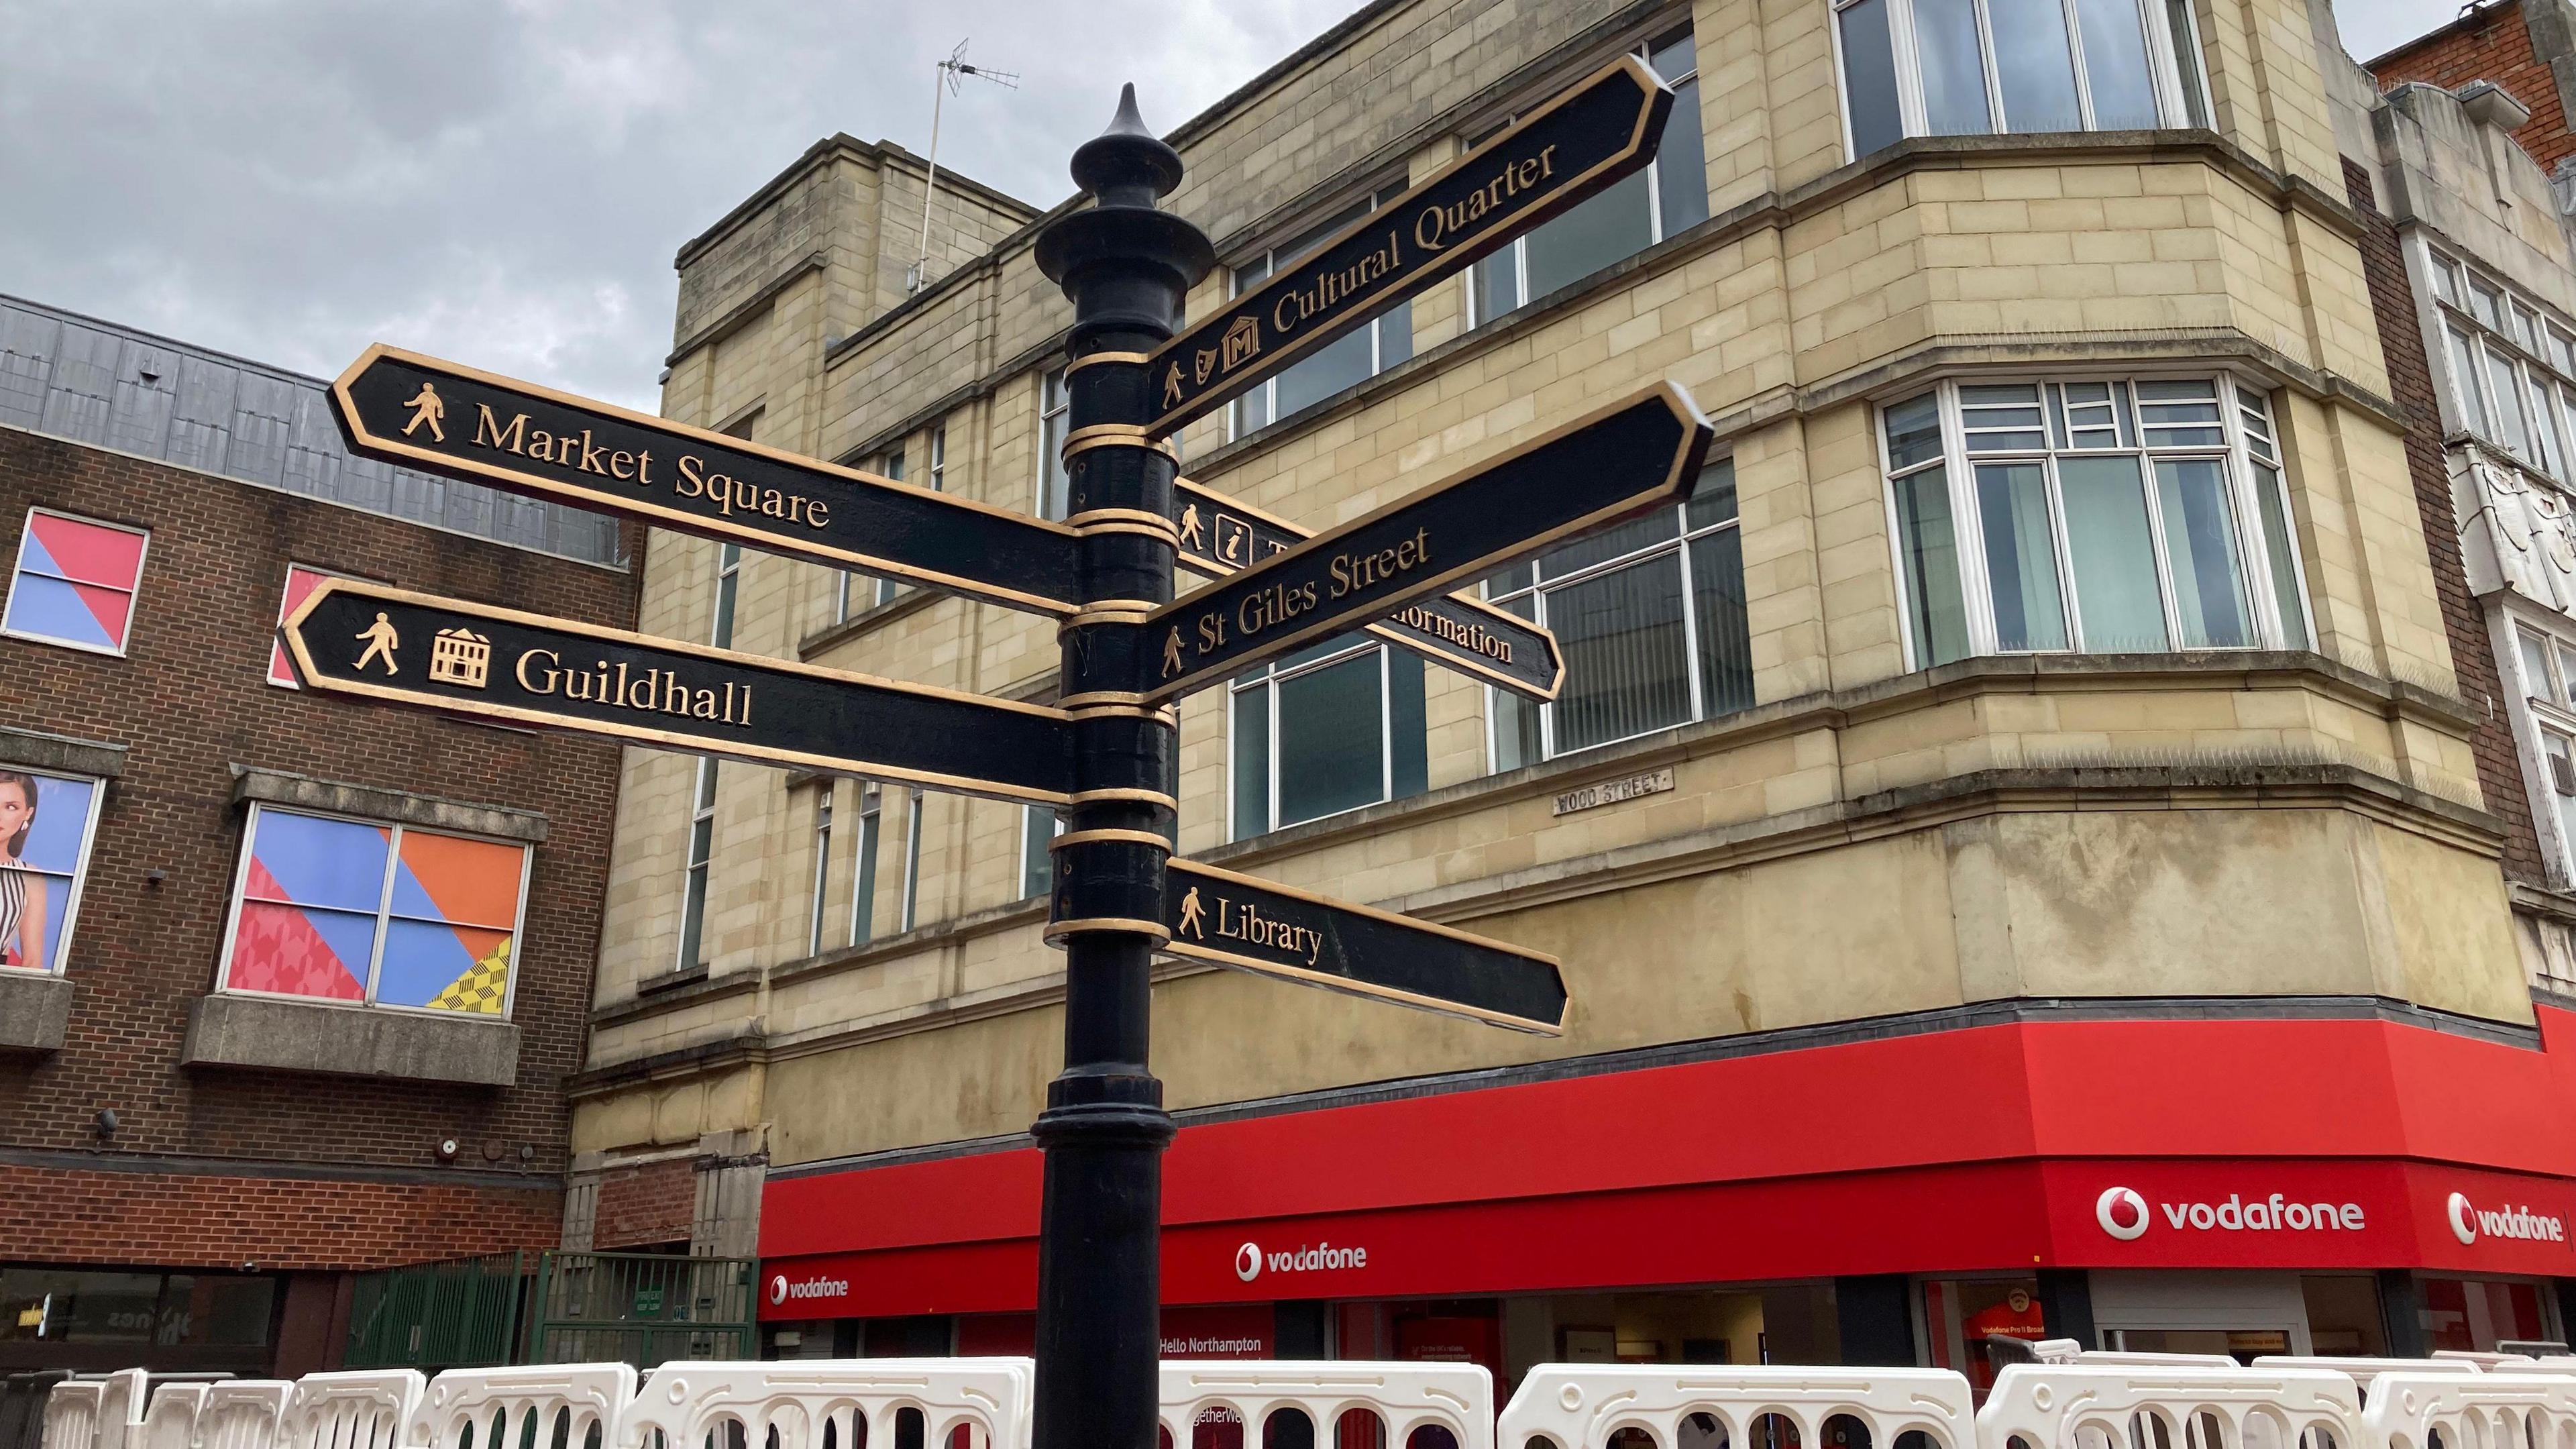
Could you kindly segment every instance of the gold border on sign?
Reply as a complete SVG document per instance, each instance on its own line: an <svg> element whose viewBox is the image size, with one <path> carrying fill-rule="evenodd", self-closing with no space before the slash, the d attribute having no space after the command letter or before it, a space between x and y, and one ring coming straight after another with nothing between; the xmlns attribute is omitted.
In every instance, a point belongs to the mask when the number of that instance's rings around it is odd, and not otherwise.
<svg viewBox="0 0 2576 1449"><path fill-rule="evenodd" d="M1552 703L1560 696L1566 675L1562 649L1552 631L1468 593L1454 592L1436 596L1492 618L1506 620L1543 638L1554 680L1543 690L1473 654L1447 652L1444 641L1404 627L1385 617L1361 628L1389 642L1418 652L1456 672L1482 677L1490 685L1542 703ZM1196 480L1175 477L1175 490L1185 487L1211 501L1210 506L1245 514L1302 540L1313 536L1313 531L1260 508L1240 502ZM1220 582L1246 566L1228 568L1213 559L1203 563L1182 549L1178 565Z"/></svg>
<svg viewBox="0 0 2576 1449"><path fill-rule="evenodd" d="M1118 932L1148 936L1156 941L1158 951L1170 938L1168 927L1159 922L1133 918L1079 918L1049 922L1042 931L1042 942L1059 945L1064 936L1078 932L1089 931Z"/></svg>
<svg viewBox="0 0 2576 1449"><path fill-rule="evenodd" d="M965 703L1053 720L1070 729L1074 717L1060 709L725 650L362 581L332 577L324 579L277 627L305 685L322 692L389 701L450 713L507 720L570 732L624 739L677 750L934 787L951 792L1059 808L1070 806L1071 794L839 756L729 742L638 725L573 718L554 713L326 676L315 665L303 632L306 621L330 597L346 595L499 620L630 647L688 655L727 666Z"/></svg>
<svg viewBox="0 0 2576 1449"><path fill-rule="evenodd" d="M1441 570L1398 597L1406 601L1446 591L1450 584L1495 568L1503 558L1523 557L1632 511L1640 499L1659 493L1677 497L1690 456L1714 441L1714 429L1686 391L1667 379L1482 460L1431 485L1401 497L1159 607L1147 621L1148 628L1163 628L1208 605L1205 598L1255 573L1284 570L1334 546L1360 530L1470 484L1482 476L1618 414L1658 400L1683 424L1680 442L1658 485L1629 492L1623 499L1531 536L1508 554L1485 556ZM1221 664L1190 670L1147 691L1147 698L1167 701L1206 683L1221 680L1305 641L1354 628L1346 613L1288 629L1255 651L1239 654ZM1404 606L1398 602L1370 605L1376 620Z"/></svg>
<svg viewBox="0 0 2576 1449"><path fill-rule="evenodd" d="M1562 196L1578 190L1602 173L1628 161L1645 142L1657 92L1670 94L1670 89L1640 58L1626 54L1570 86L1453 162L1302 254L1316 256L1369 229L1373 220L1409 205L1426 191L1468 168L1518 134L1607 80L1613 72L1624 70L1642 84L1645 98L1627 143L1590 168L1560 185L1556 196L1530 210L1542 219L1490 239L1482 238L1420 269L1422 287L1451 275L1545 221ZM1292 274L1281 274L1253 292L1228 299L1220 308L1182 330L1147 357L1151 367L1188 349L1199 330L1231 314L1267 304L1268 293L1282 288ZM1162 412L1145 426L1154 434L1165 435L1238 394L1222 386L1201 392L1180 406ZM1259 376L1274 376L1284 358L1292 360L1321 334L1306 334L1276 348ZM1373 297L1360 305L1391 305L1392 298Z"/></svg>
<svg viewBox="0 0 2576 1449"><path fill-rule="evenodd" d="M1177 956L1254 974L1313 986L1347 995L1402 1005L1433 1013L1537 1035L1563 1036L1564 1026L1364 982L1345 977L1242 956L1168 939L1155 949L1161 954Z"/></svg>
<svg viewBox="0 0 2576 1449"><path fill-rule="evenodd" d="M1054 617L1071 612L1079 601L1053 599L982 580L951 574L849 549L760 530L653 502L594 491L542 475L486 463L379 436L368 428L351 393L355 380L378 361L391 361L614 418L682 440L755 455L782 465L862 487L900 489L943 505L1063 536L1069 544L1079 536L1061 524L808 457L380 343L374 343L331 384L332 397L359 454L372 457L393 456L452 477L452 469L503 483L507 492L531 491L589 512L661 522L684 532L716 537L775 552L847 566Z"/></svg>

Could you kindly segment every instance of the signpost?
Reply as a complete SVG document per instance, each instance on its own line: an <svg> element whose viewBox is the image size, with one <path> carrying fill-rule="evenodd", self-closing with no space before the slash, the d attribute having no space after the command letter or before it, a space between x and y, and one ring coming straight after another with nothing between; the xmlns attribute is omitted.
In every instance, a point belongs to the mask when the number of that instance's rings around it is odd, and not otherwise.
<svg viewBox="0 0 2576 1449"><path fill-rule="evenodd" d="M1071 786L1072 727L1065 712L699 646L361 582L329 578L281 624L286 646L305 687L327 693L423 707L484 720L570 730L640 744L780 766L840 772L1025 803L1062 806Z"/></svg>
<svg viewBox="0 0 2576 1449"><path fill-rule="evenodd" d="M976 503L378 344L367 351L332 386L335 408L354 453L777 553L960 592L1009 607L1059 615L1072 613L1080 592L1074 578L1075 534L1060 525Z"/></svg>
<svg viewBox="0 0 2576 1449"><path fill-rule="evenodd" d="M1363 627L1372 635L1539 703L1553 701L1562 687L1565 665L1552 632L1465 593L1427 598ZM1218 578L1287 550L1311 536L1306 530L1181 478L1175 480L1180 561L1185 566Z"/></svg>
<svg viewBox="0 0 2576 1449"><path fill-rule="evenodd" d="M1169 857L1178 819L1176 697L1320 635L1358 627L1532 698L1553 698L1564 669L1551 635L1450 589L1557 540L1688 494L1712 430L1680 389L1667 383L1315 537L1178 479L1170 432L1274 371L1650 162L1673 97L1642 64L1624 58L1552 100L1305 259L1174 339L1182 299L1215 262L1206 237L1156 204L1181 182L1180 156L1143 127L1130 87L1109 130L1075 150L1072 175L1097 204L1064 211L1037 238L1037 264L1072 300L1064 455L1076 509L1063 525L1037 520L387 347L372 348L333 387L334 406L356 453L811 561L891 576L1054 617L1061 648L1056 708L982 698L346 580L325 582L280 627L299 676L314 691L786 766L841 772L1053 807L1063 813L1046 939L1065 951L1064 1066L1031 1133L1044 1150L1033 1431L1037 1449L1151 1449L1157 1434L1159 1156L1175 1131L1147 1062L1151 967L1157 953L1205 961L1522 1030L1561 1032L1568 998L1552 957ZM1220 580L1173 602L1180 558Z"/></svg>
<svg viewBox="0 0 2576 1449"><path fill-rule="evenodd" d="M1621 404L1566 425L1475 469L1433 485L1270 557L1155 611L1145 622L1156 654L1150 700L1162 701L1221 680L1304 643L1378 618L1560 539L1688 496L1715 435L1686 394L1667 382Z"/></svg>
<svg viewBox="0 0 2576 1449"><path fill-rule="evenodd" d="M1635 57L1623 57L1515 122L1439 172L1364 217L1292 265L1153 351L1149 365L1154 394L1149 429L1157 436L1169 434L1303 355L1364 323L1384 307L1459 271L1527 231L1651 163L1674 98L1653 72Z"/></svg>

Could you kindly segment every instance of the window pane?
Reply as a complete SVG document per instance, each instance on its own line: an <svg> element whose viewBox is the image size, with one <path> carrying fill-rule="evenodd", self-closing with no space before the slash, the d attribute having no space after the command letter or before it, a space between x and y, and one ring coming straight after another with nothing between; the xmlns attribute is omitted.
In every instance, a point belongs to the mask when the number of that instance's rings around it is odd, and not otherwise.
<svg viewBox="0 0 2576 1449"><path fill-rule="evenodd" d="M1685 528L1694 531L1734 519L1737 515L1738 505L1732 459L1726 458L1708 464L1704 469L1685 508Z"/></svg>
<svg viewBox="0 0 2576 1449"><path fill-rule="evenodd" d="M2464 413L2463 423L2472 431L2487 432L2490 427L2484 394L2484 385L2476 367L2476 350L2467 335L2457 325L2445 328L2450 369L2456 401Z"/></svg>
<svg viewBox="0 0 2576 1449"><path fill-rule="evenodd" d="M2058 0L1989 0L1990 23L2003 99L2005 129L2016 133L2082 130L2064 14Z"/></svg>
<svg viewBox="0 0 2576 1449"><path fill-rule="evenodd" d="M1372 337L1368 327L1361 327L1308 355L1276 376L1276 417L1285 418L1366 380L1372 373Z"/></svg>
<svg viewBox="0 0 2576 1449"><path fill-rule="evenodd" d="M125 529L32 511L27 516L2 627L23 634L104 651L124 650L145 546L145 535Z"/></svg>
<svg viewBox="0 0 2576 1449"><path fill-rule="evenodd" d="M1069 479L1061 458L1061 447L1064 439L1069 408L1061 371L1046 374L1041 389L1042 426L1041 431L1041 511L1044 518L1059 519L1065 517L1069 506Z"/></svg>
<svg viewBox="0 0 2576 1449"><path fill-rule="evenodd" d="M1233 748L1234 836L1239 840L1269 831L1269 786L1270 768L1269 691L1265 686L1237 691L1233 698Z"/></svg>
<svg viewBox="0 0 2576 1449"><path fill-rule="evenodd" d="M2054 541L2050 524L2044 466L2038 463L1978 465L1975 475L1999 648L2010 652L2065 648L2064 610L2057 577Z"/></svg>
<svg viewBox="0 0 2576 1449"><path fill-rule="evenodd" d="M1540 579L1559 579L1580 570L1676 537L1679 525L1678 514L1673 508L1661 507L1635 520L1595 531L1538 558L1537 566Z"/></svg>
<svg viewBox="0 0 2576 1449"><path fill-rule="evenodd" d="M1669 84L1696 75L1695 35L1686 31L1651 51L1648 58L1649 66Z"/></svg>
<svg viewBox="0 0 2576 1449"><path fill-rule="evenodd" d="M516 927L525 853L523 847L408 830L402 836L389 905L394 914L437 922L478 925L506 930Z"/></svg>
<svg viewBox="0 0 2576 1449"><path fill-rule="evenodd" d="M2501 353L2490 350L2485 353L2487 362L2488 396L2498 421L2498 440L2517 456L2529 459L2531 443L2519 390L2518 375L2512 363Z"/></svg>
<svg viewBox="0 0 2576 1449"><path fill-rule="evenodd" d="M2274 600L2283 625L2283 648L2307 648L2310 641L2303 601L2300 594L2281 475L2277 469L2257 463L2254 470Z"/></svg>
<svg viewBox="0 0 2576 1449"><path fill-rule="evenodd" d="M1025 898L1043 895L1051 891L1052 861L1049 847L1056 830L1056 815L1046 807L1024 807L1021 897Z"/></svg>
<svg viewBox="0 0 2576 1449"><path fill-rule="evenodd" d="M2244 592L2235 526L2226 495L2222 465L2214 460L2159 460L2155 464L2168 560L2173 578L2184 647L2247 648L2253 641Z"/></svg>
<svg viewBox="0 0 2576 1449"><path fill-rule="evenodd" d="M1936 135L1985 134L1992 130L1974 0L1916 0L1915 17L1929 130Z"/></svg>
<svg viewBox="0 0 2576 1449"><path fill-rule="evenodd" d="M729 648L733 642L734 619L739 577L739 568L721 571L718 579L711 642L716 648Z"/></svg>
<svg viewBox="0 0 2576 1449"><path fill-rule="evenodd" d="M2095 127L2103 129L2153 129L2161 123L2136 0L2078 0L2078 15Z"/></svg>
<svg viewBox="0 0 2576 1449"><path fill-rule="evenodd" d="M2504 328L2502 317L2502 299L2499 291L2472 274L2470 281L2470 301L2472 314L2489 328L2501 332Z"/></svg>
<svg viewBox="0 0 2576 1449"><path fill-rule="evenodd" d="M226 983L231 989L280 993L349 1001L362 1001L374 946L376 919L373 915L250 901L241 904L235 930L233 957Z"/></svg>
<svg viewBox="0 0 2576 1449"><path fill-rule="evenodd" d="M1899 470L1939 457L1942 449L1937 395L1928 393L1887 408L1884 415L1891 469Z"/></svg>
<svg viewBox="0 0 2576 1449"><path fill-rule="evenodd" d="M2137 396L2146 446L2153 447L2217 446L2224 441L2214 383L2202 381L2172 382L2150 381L2137 384Z"/></svg>
<svg viewBox="0 0 2576 1449"><path fill-rule="evenodd" d="M2576 779L2576 759L2571 759L2570 742L2566 737L2544 731L2542 736L2545 751L2550 760L2550 784L2563 840L2576 847L2576 794L2567 793L2559 784L2561 780Z"/></svg>
<svg viewBox="0 0 2576 1449"><path fill-rule="evenodd" d="M1647 176L1641 172L1628 177L1529 234L1524 241L1528 297L1535 301L1644 249L1651 242Z"/></svg>
<svg viewBox="0 0 2576 1449"><path fill-rule="evenodd" d="M1516 277L1521 248L1517 244L1506 246L1477 262L1472 269L1473 308L1475 321L1480 325L1515 310L1522 302Z"/></svg>
<svg viewBox="0 0 2576 1449"><path fill-rule="evenodd" d="M2524 674L2523 686L2528 697L2547 699L2552 694L2546 645L2540 637L2528 630L2516 629L2515 634Z"/></svg>
<svg viewBox="0 0 2576 1449"><path fill-rule="evenodd" d="M1488 694L1493 710L1494 769L1499 772L1516 769L1540 759L1542 754L1541 705L1521 697L1489 688ZM1521 618L1535 620L1535 600L1524 596L1498 606Z"/></svg>
<svg viewBox="0 0 2576 1449"><path fill-rule="evenodd" d="M2139 462L2134 457L2068 458L2059 463L2065 521L2084 649L2096 652L2162 652L2169 647Z"/></svg>
<svg viewBox="0 0 2576 1449"><path fill-rule="evenodd" d="M390 831L382 827L263 808L258 814L244 889L248 898L299 906L311 906L373 913L381 906Z"/></svg>
<svg viewBox="0 0 2576 1449"><path fill-rule="evenodd" d="M1279 692L1277 756L1279 823L1284 826L1385 799L1380 660L1375 651L1272 685Z"/></svg>
<svg viewBox="0 0 2576 1449"><path fill-rule="evenodd" d="M689 866L685 878L679 965L683 970L702 961L702 931L709 867L703 863ZM694 823L691 839L692 857L703 861L711 833L711 820L702 819Z"/></svg>
<svg viewBox="0 0 2576 1449"><path fill-rule="evenodd" d="M1661 218L1660 236L1667 239L1710 216L1698 82L1694 79L1677 87L1675 103L1664 130L1655 163Z"/></svg>
<svg viewBox="0 0 2576 1449"><path fill-rule="evenodd" d="M379 1003L494 1015L502 1014L506 999L514 940L508 932L397 918L388 922L376 996Z"/></svg>
<svg viewBox="0 0 2576 1449"><path fill-rule="evenodd" d="M2557 646L2556 653L2559 669L2562 697L2565 702L2576 703L2576 650L2562 643Z"/></svg>
<svg viewBox="0 0 2576 1449"><path fill-rule="evenodd" d="M2554 440L2557 435L2550 392L2546 385L2538 382L2536 372L2525 373L2525 382L2529 385L2528 410L2532 431L2532 461L2544 471L2556 476L2561 473Z"/></svg>
<svg viewBox="0 0 2576 1449"><path fill-rule="evenodd" d="M1389 798L1398 800L1427 790L1427 721L1422 657L1409 650L1391 649L1382 651L1386 663L1390 736L1389 765L1392 787Z"/></svg>
<svg viewBox="0 0 2576 1449"><path fill-rule="evenodd" d="M1934 466L1895 481L1893 488L1909 621L1918 654L1917 667L1928 667L1965 657L1968 646L1950 503L1946 481L1946 466Z"/></svg>
<svg viewBox="0 0 2576 1449"><path fill-rule="evenodd" d="M851 942L854 946L873 939L873 906L875 897L881 813L875 791L871 786L862 816L855 849L856 865L853 889Z"/></svg>
<svg viewBox="0 0 2576 1449"><path fill-rule="evenodd" d="M1599 577L1548 592L1546 615L1567 659L1566 687L1555 708L1556 750L1562 753L1680 723L1690 718L1689 661L1684 623L1680 558L1667 552Z"/></svg>
<svg viewBox="0 0 2576 1449"><path fill-rule="evenodd" d="M1715 717L1751 707L1755 702L1739 529L1726 529L1694 540L1689 547L1702 693L1705 717Z"/></svg>
<svg viewBox="0 0 2576 1449"><path fill-rule="evenodd" d="M2198 29L2188 0L2164 0L2165 16L2175 55L2178 80L2184 99L2187 125L2206 129L2211 123L2204 103Z"/></svg>
<svg viewBox="0 0 2576 1449"><path fill-rule="evenodd" d="M1378 370L1383 371L1409 359L1413 354L1413 328L1410 299L1399 302L1378 317L1374 324L1378 339Z"/></svg>
<svg viewBox="0 0 2576 1449"><path fill-rule="evenodd" d="M2034 385L1965 385L1960 390L1963 431L1968 452L2036 451L2047 446L2040 403L2040 390Z"/></svg>
<svg viewBox="0 0 2576 1449"><path fill-rule="evenodd" d="M2461 301L2458 276L2454 262L2437 252L2429 253L2429 270L2432 277L2434 290L2440 300L2456 305Z"/></svg>
<svg viewBox="0 0 2576 1449"><path fill-rule="evenodd" d="M1903 139L1889 29L1887 0L1860 0L1839 12L1846 110L1848 114L1854 158L1864 157Z"/></svg>
<svg viewBox="0 0 2576 1449"><path fill-rule="evenodd" d="M8 771L0 773L0 965L55 972L65 969L63 948L73 913L73 890L83 865L83 848L97 786L96 781Z"/></svg>

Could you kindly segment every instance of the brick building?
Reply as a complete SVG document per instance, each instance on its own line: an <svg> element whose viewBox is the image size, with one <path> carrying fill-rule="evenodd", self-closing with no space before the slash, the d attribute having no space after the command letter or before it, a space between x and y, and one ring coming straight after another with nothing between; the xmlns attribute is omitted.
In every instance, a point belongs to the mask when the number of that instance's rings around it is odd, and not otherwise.
<svg viewBox="0 0 2576 1449"><path fill-rule="evenodd" d="M2456 20L2363 63L2383 91L2411 81L2456 91L2482 81L2502 88L2530 111L2530 122L2509 133L2553 180L2576 151L2576 132L2570 132L2570 118L2576 116L2576 9L2565 0L2492 0L2464 7Z"/></svg>
<svg viewBox="0 0 2576 1449"><path fill-rule="evenodd" d="M625 625L635 606L626 542L614 524L347 457L317 381L0 296L0 506L11 569L0 606L0 672L17 682L1 717L0 989L0 1367L209 1369L290 1374L336 1363L346 1335L352 1270L553 1244L560 1220L567 1116L559 1081L579 1063L619 755L606 745L435 719L305 694L272 648L280 610L325 574L344 574ZM397 642L402 668L427 655L428 641Z"/></svg>
<svg viewBox="0 0 2576 1449"><path fill-rule="evenodd" d="M1363 637L1334 641L1181 701L1178 850L1192 858L1545 949L1563 958L1573 1003L1562 1039L1525 1038L1171 962L1154 990L1155 1065L1182 1126L1164 1175L1166 1339L1266 1354L1552 1360L1927 1363L1982 1371L1981 1337L2059 1333L2127 1349L2413 1353L2560 1330L2566 1257L2479 1227L2507 1204L2576 1215L2576 1020L2536 927L2556 907L2494 713L2470 571L2434 547L2456 529L2418 490L2423 392L2386 342L2370 259L2404 243L2356 204L2346 112L2299 0L1922 4L1907 0L1377 0L1168 136L1189 172L1167 203L1212 236L1221 264L1188 303L1197 318L1616 56L1644 59L1677 93L1655 166L1298 364L1176 439L1193 481L1312 528L1359 515L1662 379L1689 387L1720 436L1693 501L1493 574L1481 589L1557 632L1569 656L1565 694L1533 706ZM1059 1057L1061 960L1043 945L1048 816L930 793L638 753L627 764L586 1069L574 1081L572 1240L642 1206L676 1164L756 1191L698 1197L692 1242L758 1240L774 1351L1027 1345L1039 1166L1026 1133ZM666 414L1052 518L1063 512L1065 302L1036 272L1034 218L907 298L815 259L869 228L866 197L809 161L684 251ZM656 537L640 627L907 680L1043 701L1059 655L1046 621L785 560Z"/></svg>

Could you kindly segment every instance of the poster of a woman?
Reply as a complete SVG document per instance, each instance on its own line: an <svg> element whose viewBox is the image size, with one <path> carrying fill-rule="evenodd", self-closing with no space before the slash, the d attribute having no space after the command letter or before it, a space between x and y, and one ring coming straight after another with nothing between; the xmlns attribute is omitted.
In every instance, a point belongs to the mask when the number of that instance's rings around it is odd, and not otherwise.
<svg viewBox="0 0 2576 1449"><path fill-rule="evenodd" d="M41 971L47 970L49 895L46 880L31 869L25 855L43 801L36 777L27 773L0 771L0 954L5 964Z"/></svg>

